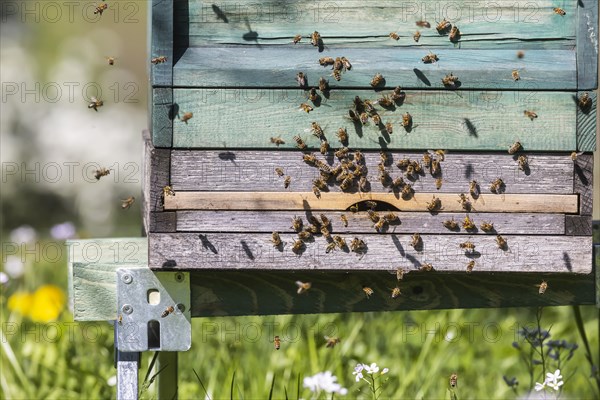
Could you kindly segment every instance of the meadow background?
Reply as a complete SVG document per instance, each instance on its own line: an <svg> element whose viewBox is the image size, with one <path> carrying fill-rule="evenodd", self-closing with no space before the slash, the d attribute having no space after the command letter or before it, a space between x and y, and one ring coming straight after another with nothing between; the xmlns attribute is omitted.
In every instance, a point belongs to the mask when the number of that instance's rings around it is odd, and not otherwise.
<svg viewBox="0 0 600 400"><path fill-rule="evenodd" d="M0 129L2 176L0 233L2 242L0 310L1 353L0 397L8 399L61 398L110 398L116 395L112 325L108 323L75 323L66 305L67 279L65 239L140 236L141 220L139 201L128 210L121 210L121 200L132 195L141 200L141 131L147 127L147 88L147 1L113 1L101 19L93 15L94 2L80 2L18 1L2 2L0 14L0 70L2 90ZM541 398L543 392L528 394L536 380L541 383L541 366L535 366L533 378L514 341L527 350L519 329L536 327L536 309L512 309L460 310L193 319L192 350L179 355L179 396L185 398L266 398L273 387L273 398L331 398L303 387L303 378L329 370L348 391L346 398L372 398L365 382L356 382L352 373L357 362L389 367L381 398L449 398L448 381L451 373L458 373L457 398ZM560 365L565 382L559 398L598 398L597 370L590 367L571 307L544 308L540 327L550 331L551 339L579 345L569 361ZM580 307L595 366L598 362L598 310L592 306ZM106 103L97 113L87 108L90 96L99 95ZM108 167L114 172L98 181L93 178L95 168ZM342 341L335 348L326 348L324 336L338 336ZM153 353L143 355L140 379L144 378ZM281 350L274 350L273 333L282 337ZM596 156L595 185L599 188L600 162ZM508 386L503 377L518 379L516 390ZM154 384L141 396L155 399ZM600 220L600 208L595 198L594 217ZM109 67L106 56L117 57L115 65Z"/></svg>

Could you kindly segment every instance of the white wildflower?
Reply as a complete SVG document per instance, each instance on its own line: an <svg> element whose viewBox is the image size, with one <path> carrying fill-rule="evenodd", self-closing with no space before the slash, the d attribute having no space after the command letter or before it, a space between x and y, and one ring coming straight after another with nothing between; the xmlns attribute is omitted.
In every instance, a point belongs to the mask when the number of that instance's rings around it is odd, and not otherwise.
<svg viewBox="0 0 600 400"><path fill-rule="evenodd" d="M545 382L543 383L536 382L535 386L535 390L538 391L540 391L545 388L546 383Z"/></svg>
<svg viewBox="0 0 600 400"><path fill-rule="evenodd" d="M21 257L10 255L6 257L6 260L4 266L4 270L11 278L15 279L21 277L25 272L25 267L24 263L21 258Z"/></svg>
<svg viewBox="0 0 600 400"><path fill-rule="evenodd" d="M564 383L562 380L562 376L560 372L560 369L558 369L553 373L547 373L546 379L544 383L549 387L555 390L557 392Z"/></svg>
<svg viewBox="0 0 600 400"><path fill-rule="evenodd" d="M353 375L355 375L356 382L359 382L363 377L363 376L362 372L365 366L363 364L359 363L358 363L356 367L354 369Z"/></svg>
<svg viewBox="0 0 600 400"><path fill-rule="evenodd" d="M70 222L63 222L65 223L58 224L51 227L50 233L52 237L56 240L66 240L75 237L76 231L75 226Z"/></svg>
<svg viewBox="0 0 600 400"><path fill-rule="evenodd" d="M10 232L10 241L20 244L27 243L31 243L35 241L37 237L37 234L34 228L28 225L23 225L15 229Z"/></svg>
<svg viewBox="0 0 600 400"><path fill-rule="evenodd" d="M343 395L347 393L347 389L342 387L341 384L337 383L337 377L333 375L330 371L327 371L318 373L311 377L305 377L303 382L303 386L307 388L313 392L318 392L322 390L328 393L337 393Z"/></svg>
<svg viewBox="0 0 600 400"><path fill-rule="evenodd" d="M377 373L379 370L379 368L376 363L372 363L370 366L364 365L364 368L367 373L372 374Z"/></svg>

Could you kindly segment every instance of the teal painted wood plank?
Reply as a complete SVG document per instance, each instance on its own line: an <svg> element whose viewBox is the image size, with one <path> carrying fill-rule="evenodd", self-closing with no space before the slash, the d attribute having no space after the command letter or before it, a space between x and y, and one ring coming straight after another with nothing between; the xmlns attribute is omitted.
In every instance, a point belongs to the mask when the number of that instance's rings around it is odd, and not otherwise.
<svg viewBox="0 0 600 400"><path fill-rule="evenodd" d="M149 9L151 20L150 45L150 56L148 62L150 70L150 81L153 86L172 86L173 53L173 0L152 0L152 5ZM150 59L160 56L168 57L166 62L154 65L150 63Z"/></svg>
<svg viewBox="0 0 600 400"><path fill-rule="evenodd" d="M152 102L150 115L151 123L152 145L159 148L172 146L173 126L173 121L178 118L179 110L177 104L173 104L173 90L170 88L154 88L152 91Z"/></svg>
<svg viewBox="0 0 600 400"><path fill-rule="evenodd" d="M246 89L175 89L174 99L181 109L193 112L195 116L186 124L177 120L174 126L173 146L177 148L274 148L269 137L280 136L287 142L279 148L295 148L293 135L300 135L311 149L319 149L320 141L310 133L311 122L318 121L330 143L336 143L335 133L339 127L347 127L352 148L377 149L383 147L394 149L500 150L504 151L518 138L527 151L573 151L576 147L576 106L570 93L542 92L492 92L408 91L405 103L394 111L379 108L382 121L393 123L394 133L388 136L370 122L367 126L355 125L346 117L355 95L375 101L380 95L371 91L347 90L334 92L309 114L299 110L297 105L306 100L302 90ZM409 134L401 125L402 117L406 111L412 115L413 127ZM532 121L522 114L525 109L535 111L539 117Z"/></svg>
<svg viewBox="0 0 600 400"><path fill-rule="evenodd" d="M577 44L577 58L578 90L595 90L598 86L598 53L599 47L598 42L599 38L598 23L598 0L578 0L578 11Z"/></svg>
<svg viewBox="0 0 600 400"><path fill-rule="evenodd" d="M256 2L252 0L209 2L196 0L189 2L189 41L191 46L203 46L211 44L236 44L268 46L279 45L290 45L293 37L299 33L305 37L296 47L311 46L308 37L315 29L321 33L325 45L352 46L368 43L373 47L424 46L437 48L454 47L447 36L439 35L435 29L436 22L445 18L458 26L462 33L460 47L496 49L499 45L514 48L561 48L566 45L574 47L577 19L576 1L562 2L567 15L562 17L552 12L556 2L549 0L526 1L502 0L494 2L442 1L401 2L392 0L373 2L354 0L340 2L322 1L278 1ZM431 22L432 28L417 28L415 21L425 19ZM415 43L412 36L417 29L422 33L419 43ZM389 38L389 32L397 32L401 37L398 42ZM175 18L185 18L180 15Z"/></svg>
<svg viewBox="0 0 600 400"><path fill-rule="evenodd" d="M331 75L331 67L323 68L318 61L322 54L313 49L303 48L284 50L276 48L226 47L220 48L189 48L174 68L174 85L190 87L297 87L296 75L300 70L307 76L308 84L316 86L321 76L329 79L331 87L351 87L370 88L370 83L375 73L381 73L386 80L385 85L389 87L400 85L407 88L444 88L441 79L451 72L460 78L461 88L469 89L548 90L576 90L575 50L544 50L528 51L523 59L518 59L515 50L435 50L440 60L432 64L424 64L421 59L429 53L429 49L398 49L394 50L361 48L343 49L333 48L329 55L347 57L353 65L352 70L345 72L338 83ZM511 75L514 69L519 70L520 80L515 81Z"/></svg>
<svg viewBox="0 0 600 400"><path fill-rule="evenodd" d="M578 102L585 93L587 93L591 102L589 106L585 107L577 106L577 147L578 151L591 152L596 151L596 145L597 121L596 117L597 109L597 96L596 92L584 92L581 91L577 93L577 97L574 101Z"/></svg>

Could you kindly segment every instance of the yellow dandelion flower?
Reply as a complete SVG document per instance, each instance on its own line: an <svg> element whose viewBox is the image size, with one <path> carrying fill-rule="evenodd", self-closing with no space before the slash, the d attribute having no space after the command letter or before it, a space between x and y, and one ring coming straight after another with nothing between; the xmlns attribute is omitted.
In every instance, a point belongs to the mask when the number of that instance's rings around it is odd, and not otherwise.
<svg viewBox="0 0 600 400"><path fill-rule="evenodd" d="M9 310L16 312L22 315L28 315L29 311L30 311L33 300L33 295L29 293L25 292L16 292L8 298L8 303L7 305Z"/></svg>
<svg viewBox="0 0 600 400"><path fill-rule="evenodd" d="M66 297L62 289L54 285L42 285L34 292L31 307L28 315L32 321L44 323L53 321L57 319L61 313L65 305Z"/></svg>

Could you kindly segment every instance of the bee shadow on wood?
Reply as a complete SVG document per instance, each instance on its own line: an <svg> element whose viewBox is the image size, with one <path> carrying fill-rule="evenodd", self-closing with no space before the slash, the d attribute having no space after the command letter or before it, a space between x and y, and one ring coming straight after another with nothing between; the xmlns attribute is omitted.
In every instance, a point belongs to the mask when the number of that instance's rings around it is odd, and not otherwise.
<svg viewBox="0 0 600 400"><path fill-rule="evenodd" d="M255 260L255 257L252 252L246 241L242 240L240 242L245 253L248 258L253 261Z"/></svg>
<svg viewBox="0 0 600 400"><path fill-rule="evenodd" d="M381 123L376 127L378 127L381 135L387 144L391 142L391 138L385 127L386 126L382 123Z"/></svg>
<svg viewBox="0 0 600 400"><path fill-rule="evenodd" d="M262 49L262 47L259 42L258 44L259 33L255 31L253 31L247 17L246 16L245 21L246 27L248 28L248 32L244 33L242 36L243 40L246 41L251 42L255 42L258 47Z"/></svg>
<svg viewBox="0 0 600 400"><path fill-rule="evenodd" d="M572 272L572 264L570 258L570 257L567 252L563 252L563 260L568 271L571 272Z"/></svg>
<svg viewBox="0 0 600 400"><path fill-rule="evenodd" d="M400 241L397 237L396 235L391 235L392 240L395 246L399 252L402 257L406 257L406 254L404 249Z"/></svg>
<svg viewBox="0 0 600 400"><path fill-rule="evenodd" d="M473 123L467 118L463 118L463 125L467 131L469 135L470 136L474 136L472 137L478 138L478 135L477 130Z"/></svg>
<svg viewBox="0 0 600 400"><path fill-rule="evenodd" d="M464 177L467 179L471 179L474 173L474 168L472 164L471 163L467 163L467 164L464 171Z"/></svg>
<svg viewBox="0 0 600 400"><path fill-rule="evenodd" d="M173 268L177 266L177 264L175 260L171 259L167 259L162 265L163 268Z"/></svg>
<svg viewBox="0 0 600 400"><path fill-rule="evenodd" d="M174 103L169 106L168 116L169 120L173 121L174 120L178 117L179 113L179 105L176 103Z"/></svg>
<svg viewBox="0 0 600 400"><path fill-rule="evenodd" d="M224 11L217 6L216 4L212 4L211 6L213 11L216 15L218 20L221 20L226 23L229 23L229 21Z"/></svg>
<svg viewBox="0 0 600 400"><path fill-rule="evenodd" d="M315 100L311 100L314 106L316 107L320 107L322 102L322 98L321 95L317 94Z"/></svg>
<svg viewBox="0 0 600 400"><path fill-rule="evenodd" d="M215 246L208 240L207 235L199 234L198 236L204 249L211 251L214 254L218 254L218 252Z"/></svg>
<svg viewBox="0 0 600 400"><path fill-rule="evenodd" d="M590 182L586 176L584 171L579 164L575 163L574 166L575 173L577 174L577 178L581 181L581 183L585 186L589 185Z"/></svg>
<svg viewBox="0 0 600 400"><path fill-rule="evenodd" d="M413 68L413 71L419 80L423 82L425 85L430 86L431 86L431 82L429 80L422 71L417 68Z"/></svg>
<svg viewBox="0 0 600 400"><path fill-rule="evenodd" d="M420 268L422 264L422 263L417 260L413 255L409 254L405 254L405 256L404 257L413 264L416 268Z"/></svg>
<svg viewBox="0 0 600 400"><path fill-rule="evenodd" d="M378 142L381 148L385 150L388 149L388 143L390 142L386 142L385 138L381 136L378 137ZM388 137L389 139L389 136Z"/></svg>
<svg viewBox="0 0 600 400"><path fill-rule="evenodd" d="M218 153L218 155L219 159L225 161L229 161L235 164L236 157L235 153L227 151L228 152L222 152Z"/></svg>
<svg viewBox="0 0 600 400"><path fill-rule="evenodd" d="M317 45L319 54L320 53L323 52L325 47L322 38L319 38Z"/></svg>
<svg viewBox="0 0 600 400"><path fill-rule="evenodd" d="M476 259L481 257L482 255L479 251L473 250L475 251L465 251L465 256L470 259Z"/></svg>

